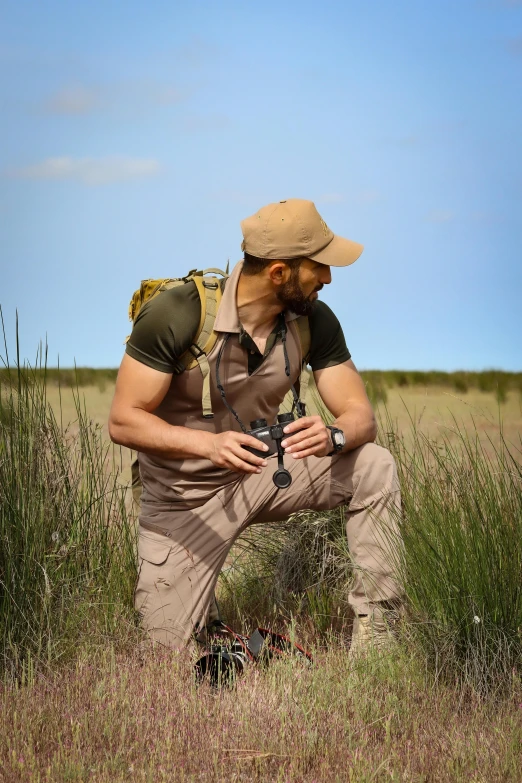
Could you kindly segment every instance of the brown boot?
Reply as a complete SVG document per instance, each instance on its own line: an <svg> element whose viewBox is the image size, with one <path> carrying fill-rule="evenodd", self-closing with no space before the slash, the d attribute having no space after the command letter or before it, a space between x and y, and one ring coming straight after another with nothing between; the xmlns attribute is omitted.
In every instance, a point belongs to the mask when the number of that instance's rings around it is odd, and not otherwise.
<svg viewBox="0 0 522 783"><path fill-rule="evenodd" d="M401 604L385 602L380 602L370 606L370 613L366 615L360 615L355 618L353 627L351 644L349 654L350 658L354 658L372 651L380 653L388 651L393 646L395 638L394 633L398 621L402 615L403 609Z"/></svg>

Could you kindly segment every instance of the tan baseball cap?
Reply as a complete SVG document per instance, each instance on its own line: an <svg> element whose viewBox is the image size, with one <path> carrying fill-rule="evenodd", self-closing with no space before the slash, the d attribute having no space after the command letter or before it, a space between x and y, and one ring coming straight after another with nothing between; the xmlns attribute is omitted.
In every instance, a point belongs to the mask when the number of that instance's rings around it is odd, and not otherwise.
<svg viewBox="0 0 522 783"><path fill-rule="evenodd" d="M341 267L349 265L356 261L363 251L363 245L336 235L329 228L318 212L313 202L301 199L289 199L263 206L259 211L241 222L244 239L241 247L243 251L255 257L273 260L299 258L308 258L326 265Z"/></svg>

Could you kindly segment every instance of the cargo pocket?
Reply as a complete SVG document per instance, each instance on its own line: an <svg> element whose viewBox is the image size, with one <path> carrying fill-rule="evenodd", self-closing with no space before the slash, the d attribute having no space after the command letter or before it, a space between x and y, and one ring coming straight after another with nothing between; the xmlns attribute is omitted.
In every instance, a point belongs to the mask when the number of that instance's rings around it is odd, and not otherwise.
<svg viewBox="0 0 522 783"><path fill-rule="evenodd" d="M164 602L164 595L160 597L160 592L164 593L165 588L170 588L168 560L172 547L172 542L167 536L147 530L140 530L138 542L138 577L134 597L134 608L139 612L146 627L154 623L150 615L157 611L158 606ZM151 619L151 624L146 620Z"/></svg>

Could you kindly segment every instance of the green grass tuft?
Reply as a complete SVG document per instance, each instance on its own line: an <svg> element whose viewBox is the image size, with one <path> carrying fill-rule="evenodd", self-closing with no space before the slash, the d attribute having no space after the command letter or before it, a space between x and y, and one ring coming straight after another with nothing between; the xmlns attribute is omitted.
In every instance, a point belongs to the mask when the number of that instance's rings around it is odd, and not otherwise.
<svg viewBox="0 0 522 783"><path fill-rule="evenodd" d="M4 373L0 387L0 669L16 678L36 665L49 665L74 652L79 640L94 635L117 635L122 623L132 625L131 594L135 576L134 527L126 512L126 488L119 483L118 451L105 444L101 427L90 420L77 392L75 398L78 419L67 427L56 419L46 399L45 356L37 372L26 364Z"/></svg>

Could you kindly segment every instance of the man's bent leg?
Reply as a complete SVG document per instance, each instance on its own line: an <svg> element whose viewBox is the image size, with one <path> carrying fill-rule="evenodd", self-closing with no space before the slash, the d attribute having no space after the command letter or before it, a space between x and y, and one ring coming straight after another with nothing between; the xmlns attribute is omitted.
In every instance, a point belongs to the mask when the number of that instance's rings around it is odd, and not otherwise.
<svg viewBox="0 0 522 783"><path fill-rule="evenodd" d="M289 489L273 490L263 498L257 496L258 483L253 476L243 479L240 486L243 497L248 498L250 507L248 522L262 522L283 520L292 513L303 509L324 510L347 505L346 533L354 567L354 583L348 599L357 615L369 614L376 603L399 599L402 593L397 572L402 550L402 543L398 525L400 506L400 492L395 463L389 451L370 442L356 449L333 457L294 460L289 456L285 458L285 467L291 472L293 480ZM264 473L270 470L274 461L270 460Z"/></svg>
<svg viewBox="0 0 522 783"><path fill-rule="evenodd" d="M349 547L354 566L354 580L349 599L356 614L369 614L374 603L399 600L403 593L398 580L398 571L402 550L402 541L398 525L400 510L400 491L395 462L389 451L372 443L368 443L345 455L338 457L332 466L332 484L351 485L354 490L348 503L346 528Z"/></svg>
<svg viewBox="0 0 522 783"><path fill-rule="evenodd" d="M142 514L138 543L139 573L134 599L135 607L142 617L142 624L152 640L173 648L181 648L189 641L195 629L205 624L211 607L214 589L218 575L237 532L238 525L230 522L217 495L203 505L190 511L167 511Z"/></svg>
<svg viewBox="0 0 522 783"><path fill-rule="evenodd" d="M163 557L161 553L162 548L160 539L154 544L150 544L142 538L142 534L147 537L146 529L140 527L140 536L142 555L139 555L138 581L136 591L139 589L140 593L135 592L135 608L143 616L142 608L151 593L151 584L155 578L154 571L145 564L149 562L151 566L157 564L150 561L144 561L143 552L154 549L156 554L152 555L154 559ZM137 458L131 464L133 511L138 517L141 509L142 484L139 469L139 462ZM203 626L207 623L217 622L220 618L219 609L214 591L209 602L208 615L199 619L199 625ZM165 551L169 549L169 541L164 541Z"/></svg>
<svg viewBox="0 0 522 783"><path fill-rule="evenodd" d="M401 498L393 456L386 450L370 442L350 452L332 457L293 460L290 456L285 458L285 465L292 475L292 485L286 489L277 489L271 479L278 462L271 457L262 473L249 475L226 487L204 505L191 511L144 514L148 522L154 521L154 532L140 528L140 570L135 603L152 638L173 647L180 647L189 640L195 626L207 615L211 597L220 570L235 538L249 523L284 520L292 513L303 509L326 510L346 504L348 541L355 568L355 577L349 600L358 615L369 614L376 603L395 599L402 595L396 573L401 547L397 518Z"/></svg>

